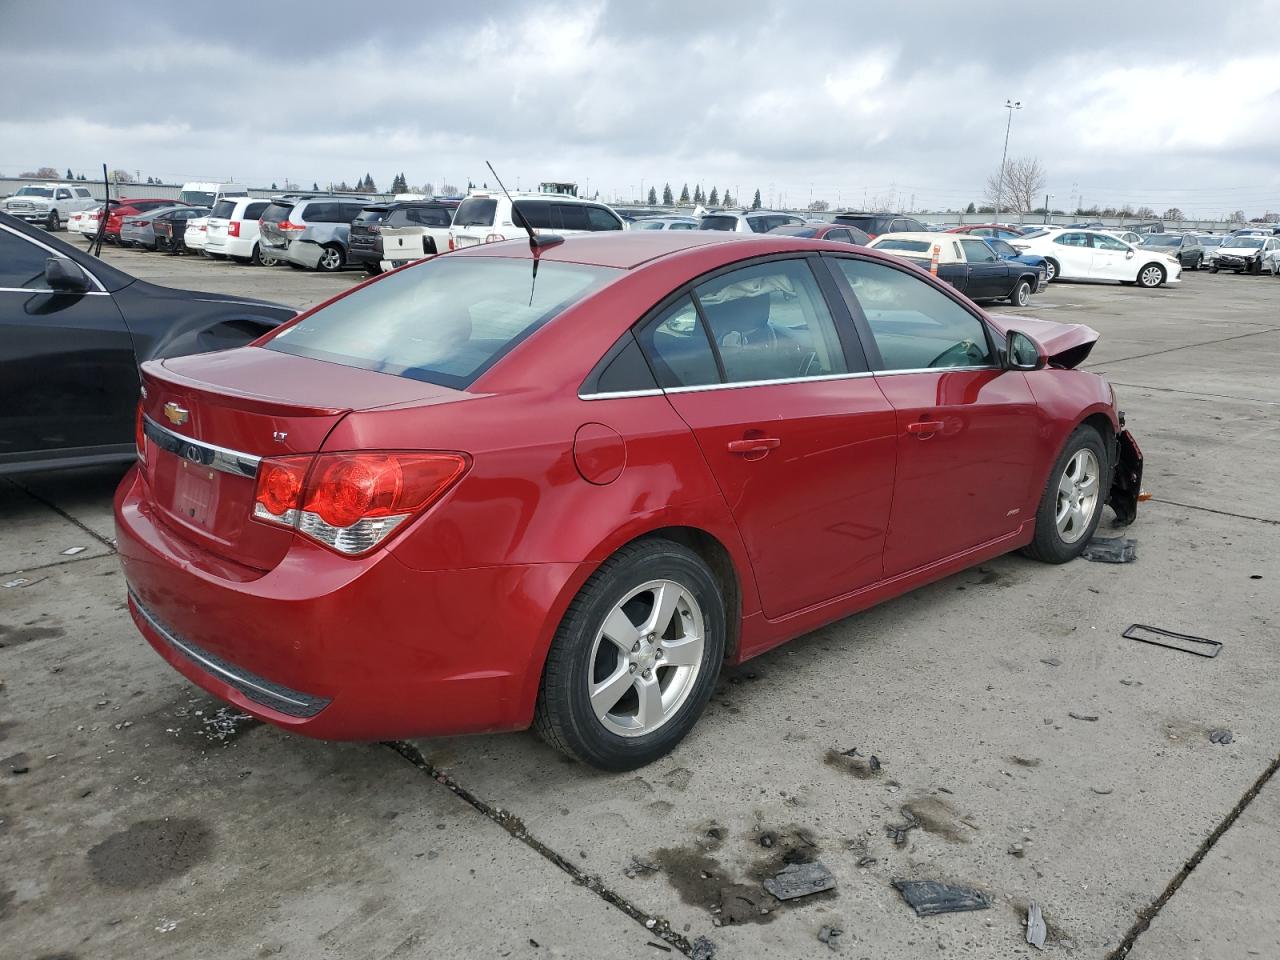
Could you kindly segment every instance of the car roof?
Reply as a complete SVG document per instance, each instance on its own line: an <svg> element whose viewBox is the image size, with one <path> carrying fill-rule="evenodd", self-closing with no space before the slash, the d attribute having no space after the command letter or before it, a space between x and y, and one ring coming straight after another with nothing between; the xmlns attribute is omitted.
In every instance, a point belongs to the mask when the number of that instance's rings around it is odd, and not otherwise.
<svg viewBox="0 0 1280 960"><path fill-rule="evenodd" d="M598 206L608 206L602 201L592 200L588 198L575 197L570 195L534 192L516 192L509 195L512 200L540 200L570 203L592 204ZM505 199L505 195L500 191L480 191L471 193L463 199L491 199L498 200Z"/></svg>
<svg viewBox="0 0 1280 960"><path fill-rule="evenodd" d="M735 245L742 258L780 253L811 251L850 251L850 244L772 234L746 234L716 231L601 231L566 236L563 243L540 250L538 260L597 265L630 270L655 260L720 245ZM481 256L532 259L528 240L515 239L467 247L442 256ZM889 263L895 260L880 253L877 258Z"/></svg>
<svg viewBox="0 0 1280 960"><path fill-rule="evenodd" d="M935 232L896 232L881 234L872 243L888 239L905 239L940 243L945 239L955 240L960 239L968 239L982 241L986 239L981 237L967 237L963 238L952 235Z"/></svg>

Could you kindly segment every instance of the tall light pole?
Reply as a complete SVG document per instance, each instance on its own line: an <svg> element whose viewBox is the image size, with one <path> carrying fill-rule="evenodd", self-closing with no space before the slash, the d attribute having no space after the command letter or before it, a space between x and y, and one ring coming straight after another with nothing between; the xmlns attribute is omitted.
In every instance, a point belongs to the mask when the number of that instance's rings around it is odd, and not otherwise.
<svg viewBox="0 0 1280 960"><path fill-rule="evenodd" d="M998 185L995 209L995 222L999 222L999 217L1002 199L1003 181L1005 170L1009 137L1013 112L1022 108L1021 101L1007 99L1004 107L1009 111L1001 163L998 178Z"/></svg>

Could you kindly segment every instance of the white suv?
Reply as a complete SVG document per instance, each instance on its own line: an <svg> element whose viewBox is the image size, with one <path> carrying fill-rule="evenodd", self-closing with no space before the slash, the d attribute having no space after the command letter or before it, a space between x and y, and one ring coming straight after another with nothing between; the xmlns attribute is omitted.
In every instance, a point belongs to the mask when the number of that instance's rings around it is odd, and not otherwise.
<svg viewBox="0 0 1280 960"><path fill-rule="evenodd" d="M796 226L805 224L804 218L794 215L765 210L722 210L709 213L703 216L700 221L699 229L720 231L766 233L780 226Z"/></svg>
<svg viewBox="0 0 1280 960"><path fill-rule="evenodd" d="M526 236L524 222L536 232L545 231L561 235L627 229L624 221L610 208L603 204L570 196L535 193L514 194L511 200L501 193L475 192L462 201L455 213L449 236L449 248L454 249ZM524 223L516 223L513 212L518 212Z"/></svg>
<svg viewBox="0 0 1280 960"><path fill-rule="evenodd" d="M215 256L225 256L237 261L269 266L277 262L274 257L263 258L259 243L259 220L272 201L245 197L227 197L216 202L206 222L204 251Z"/></svg>
<svg viewBox="0 0 1280 960"><path fill-rule="evenodd" d="M64 222L72 213L94 207L98 204L87 187L69 183L48 183L21 187L14 195L3 202L2 211L29 223L41 225L51 231L59 230Z"/></svg>

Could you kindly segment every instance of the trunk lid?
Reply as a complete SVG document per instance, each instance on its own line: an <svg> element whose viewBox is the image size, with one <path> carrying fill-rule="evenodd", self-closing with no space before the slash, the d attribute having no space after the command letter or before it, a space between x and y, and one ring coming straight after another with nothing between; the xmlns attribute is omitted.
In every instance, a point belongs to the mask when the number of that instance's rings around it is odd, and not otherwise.
<svg viewBox="0 0 1280 960"><path fill-rule="evenodd" d="M331 430L351 411L415 401L436 393L454 393L431 384L252 347L146 363L142 367L148 455L143 466L156 516L178 536L229 561L264 572L274 567L285 556L295 534L289 529L252 520L259 459L320 451Z"/></svg>

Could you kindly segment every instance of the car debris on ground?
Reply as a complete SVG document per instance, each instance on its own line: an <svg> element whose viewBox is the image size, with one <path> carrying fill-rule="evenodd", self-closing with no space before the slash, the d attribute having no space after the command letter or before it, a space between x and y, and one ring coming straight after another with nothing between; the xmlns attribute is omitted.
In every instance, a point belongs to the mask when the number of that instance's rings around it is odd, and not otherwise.
<svg viewBox="0 0 1280 960"><path fill-rule="evenodd" d="M991 898L982 891L938 881L893 880L893 884L907 904L913 908L919 917L948 913L982 910L991 907Z"/></svg>
<svg viewBox="0 0 1280 960"><path fill-rule="evenodd" d="M1115 538L1093 537L1086 546L1081 555L1088 561L1116 564L1130 563L1137 559L1136 547L1137 541L1133 539L1120 537Z"/></svg>
<svg viewBox="0 0 1280 960"><path fill-rule="evenodd" d="M1188 653L1204 658L1213 658L1217 656L1223 645L1221 641L1174 632L1141 624L1133 624L1122 633L1122 637L1157 646Z"/></svg>
<svg viewBox="0 0 1280 960"><path fill-rule="evenodd" d="M691 960L714 960L716 949L714 942L704 936L699 936L692 942L690 956Z"/></svg>
<svg viewBox="0 0 1280 960"><path fill-rule="evenodd" d="M1233 742L1233 735L1231 731L1227 729L1218 729L1210 732L1209 737L1210 742L1220 745L1225 745Z"/></svg>
<svg viewBox="0 0 1280 960"><path fill-rule="evenodd" d="M1047 934L1047 930L1040 906L1032 900L1028 908L1026 922L1026 941L1037 949L1043 949Z"/></svg>
<svg viewBox="0 0 1280 960"><path fill-rule="evenodd" d="M820 929L817 936L818 940L826 945L833 951L840 951L839 939L844 931L840 928L823 925Z"/></svg>
<svg viewBox="0 0 1280 960"><path fill-rule="evenodd" d="M833 889L836 885L835 876L818 860L805 863L794 863L788 864L774 876L763 881L763 885L768 892L781 901L790 900Z"/></svg>

